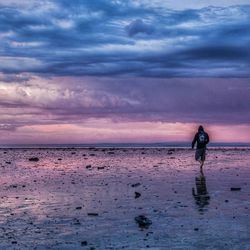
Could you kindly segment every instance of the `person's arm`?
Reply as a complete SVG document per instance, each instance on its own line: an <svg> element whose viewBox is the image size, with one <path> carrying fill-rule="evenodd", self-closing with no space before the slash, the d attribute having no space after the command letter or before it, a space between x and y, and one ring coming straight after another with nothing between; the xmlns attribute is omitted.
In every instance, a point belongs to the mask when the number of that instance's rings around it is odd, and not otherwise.
<svg viewBox="0 0 250 250"><path fill-rule="evenodd" d="M197 132L192 142L192 149L193 149L195 144L197 140Z"/></svg>
<svg viewBox="0 0 250 250"><path fill-rule="evenodd" d="M192 190L192 194L195 198L197 195L195 193L195 189L193 187Z"/></svg>
<svg viewBox="0 0 250 250"><path fill-rule="evenodd" d="M207 136L206 144L208 144L210 139L209 138L208 133Z"/></svg>

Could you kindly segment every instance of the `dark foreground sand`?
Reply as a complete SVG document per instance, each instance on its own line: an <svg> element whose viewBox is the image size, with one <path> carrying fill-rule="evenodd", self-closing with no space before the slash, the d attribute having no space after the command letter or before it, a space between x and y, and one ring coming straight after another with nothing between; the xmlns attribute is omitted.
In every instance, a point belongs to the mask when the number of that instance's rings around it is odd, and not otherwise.
<svg viewBox="0 0 250 250"><path fill-rule="evenodd" d="M199 172L198 164L193 159L194 152L190 150L148 149L32 149L25 150L21 149L7 150L1 149L0 154L1 185L0 192L0 249L155 249L250 249L250 149L211 149L208 153L203 176ZM153 222L147 229L139 228L134 218L139 215L144 215ZM29 157L39 157L39 162L28 161ZM239 191L230 191L232 187L242 189ZM135 198L135 192L141 193L141 197Z"/></svg>

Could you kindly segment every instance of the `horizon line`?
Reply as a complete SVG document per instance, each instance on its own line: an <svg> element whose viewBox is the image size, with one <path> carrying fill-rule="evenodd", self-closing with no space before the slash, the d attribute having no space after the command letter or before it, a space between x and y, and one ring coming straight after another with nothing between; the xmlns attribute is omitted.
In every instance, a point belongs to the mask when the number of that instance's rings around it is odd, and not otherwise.
<svg viewBox="0 0 250 250"><path fill-rule="evenodd" d="M172 147L191 148L191 142L164 142L142 143L127 143L124 142L120 143L46 143L36 143L30 144L32 143L24 144L0 144L0 149L6 149L17 148L22 149L27 148L31 149L34 148L45 148L43 149L50 148L92 148L90 147L97 148L136 148L162 148L166 147L168 148ZM208 149L210 147L250 147L250 142L244 143L246 142L212 142L214 143L209 143Z"/></svg>

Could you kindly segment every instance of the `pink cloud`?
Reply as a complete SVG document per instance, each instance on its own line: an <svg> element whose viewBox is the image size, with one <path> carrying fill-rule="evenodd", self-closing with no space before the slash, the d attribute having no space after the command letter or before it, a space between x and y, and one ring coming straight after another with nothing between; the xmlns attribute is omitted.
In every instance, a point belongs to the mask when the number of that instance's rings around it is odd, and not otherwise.
<svg viewBox="0 0 250 250"><path fill-rule="evenodd" d="M21 127L14 131L5 132L1 131L1 139L2 143L66 143L103 143L107 142L122 143L122 142L127 143L131 142L138 143L167 142L190 142L197 129L197 125L192 123L174 123L152 122L115 122L110 119L89 119L80 124L60 124L38 125L29 125ZM250 125L221 126L215 125L204 125L209 134L212 142L250 142L250 136L246 136L247 132L250 128Z"/></svg>
<svg viewBox="0 0 250 250"><path fill-rule="evenodd" d="M107 142L153 142L190 141L199 123L204 124L208 129L214 142L249 142L249 106L248 102L250 95L248 81L244 79L233 79L229 80L221 79L154 79L132 78L128 79L92 78L81 77L77 78L64 77L50 78L44 78L33 76L24 81L18 83L19 77L14 77L18 82L0 83L0 129L1 143L84 143Z"/></svg>

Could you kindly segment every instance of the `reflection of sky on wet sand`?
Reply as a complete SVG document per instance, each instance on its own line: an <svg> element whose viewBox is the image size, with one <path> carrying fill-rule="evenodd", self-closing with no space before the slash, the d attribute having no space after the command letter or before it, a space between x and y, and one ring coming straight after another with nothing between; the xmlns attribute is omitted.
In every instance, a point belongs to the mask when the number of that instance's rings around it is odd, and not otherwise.
<svg viewBox="0 0 250 250"><path fill-rule="evenodd" d="M210 205L209 204L210 197L208 192L206 182L206 178L203 172L204 171L200 171L200 175L195 178L195 188L192 188L192 194L196 203L198 207L198 209L201 213L205 211L206 210L206 206Z"/></svg>
<svg viewBox="0 0 250 250"><path fill-rule="evenodd" d="M205 212L201 214L192 194L192 188L196 186L195 178L200 176L198 164L194 160L194 151L182 150L170 152L166 149L155 149L85 150L81 149L73 150L17 150L1 150L0 207L0 230L1 248L14 247L20 248L47 247L64 249L81 248L81 241L86 240L97 249L107 249L124 247L128 249L136 249L148 246L163 249L167 246L171 248L187 248L192 245L196 248L209 246L224 249L237 245L242 247L249 243L248 232L250 225L248 218L250 206L249 199L249 181L250 173L248 166L250 155L248 150L209 150L204 169L204 174L206 181L206 188L210 196L209 205L204 206ZM148 230L140 231L133 218L140 214L145 214L151 219L153 223ZM27 161L30 156L37 156L40 160L36 163ZM242 191L234 192L230 191L230 187L241 187ZM134 191L140 192L143 196L134 200ZM88 216L87 213L98 213L100 216ZM131 187L136 183L140 183L139 187ZM91 169L86 169L86 165L91 165Z"/></svg>

